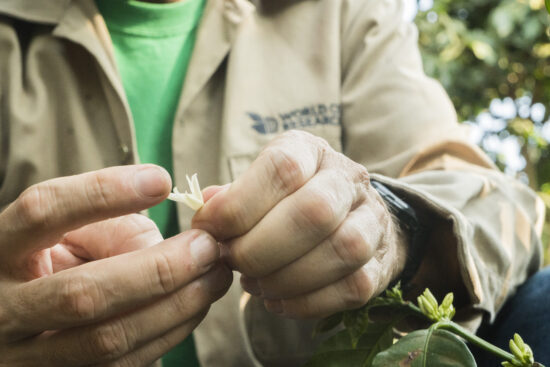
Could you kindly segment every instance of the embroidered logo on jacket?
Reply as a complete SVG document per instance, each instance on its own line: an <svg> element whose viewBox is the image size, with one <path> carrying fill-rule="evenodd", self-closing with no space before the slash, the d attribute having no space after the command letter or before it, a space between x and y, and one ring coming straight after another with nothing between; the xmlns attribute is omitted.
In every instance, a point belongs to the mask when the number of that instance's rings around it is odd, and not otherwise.
<svg viewBox="0 0 550 367"><path fill-rule="evenodd" d="M252 126L259 134L273 134L288 130L304 128L319 125L340 125L341 117L341 104L320 104L293 110L287 113L283 113L273 116L263 116L257 113L249 112L246 114L254 121Z"/></svg>

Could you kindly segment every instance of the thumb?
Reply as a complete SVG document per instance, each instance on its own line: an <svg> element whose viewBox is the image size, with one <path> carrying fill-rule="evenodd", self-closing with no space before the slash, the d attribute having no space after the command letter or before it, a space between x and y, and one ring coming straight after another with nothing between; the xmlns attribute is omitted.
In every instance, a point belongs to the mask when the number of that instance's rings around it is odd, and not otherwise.
<svg viewBox="0 0 550 367"><path fill-rule="evenodd" d="M229 183L222 186L216 185L206 187L202 192L204 201L205 203L218 193L227 190L232 185Z"/></svg>

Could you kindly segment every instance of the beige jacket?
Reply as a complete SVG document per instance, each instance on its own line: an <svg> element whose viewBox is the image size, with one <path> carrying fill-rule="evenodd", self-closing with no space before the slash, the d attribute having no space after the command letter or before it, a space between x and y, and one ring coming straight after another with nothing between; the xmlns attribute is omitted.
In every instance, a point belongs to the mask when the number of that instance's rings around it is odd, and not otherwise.
<svg viewBox="0 0 550 367"><path fill-rule="evenodd" d="M440 85L424 75L417 47L415 26L402 21L398 0L208 0L174 123L172 143L176 185L185 185L184 174L198 172L203 185L227 183L243 172L266 143L286 129L303 129L326 139L333 147L363 165L421 209L452 225L452 234L461 273L473 306L493 316L511 292L541 265L539 238L545 209L533 192L523 185L499 173L478 149L465 142L451 103ZM29 185L54 177L98 169L103 167L138 162L132 119L114 59L108 31L92 0L1 0L0 5L0 208L10 203ZM286 320L267 314L258 300L246 296L236 281L226 296L214 305L203 323L194 333L202 366L298 366L311 351L310 323ZM188 227L192 213L180 206L179 218L182 231Z"/></svg>

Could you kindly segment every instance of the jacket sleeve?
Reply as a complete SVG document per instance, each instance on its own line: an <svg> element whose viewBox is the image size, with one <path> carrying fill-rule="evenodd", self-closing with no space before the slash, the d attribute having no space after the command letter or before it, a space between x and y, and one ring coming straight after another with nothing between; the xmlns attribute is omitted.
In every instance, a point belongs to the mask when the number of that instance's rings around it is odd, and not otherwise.
<svg viewBox="0 0 550 367"><path fill-rule="evenodd" d="M364 165L372 175L389 186L423 213L432 231L437 253L446 253L457 262L456 269L450 268L449 272L455 271L466 290L470 309L485 311L492 318L515 288L540 267L541 257L540 234L544 216L544 205L534 192L524 185L500 173L481 151L467 142L463 129L457 122L455 111L443 88L424 74L417 44L417 30L413 24L404 20L399 0L379 0L363 1L347 0L343 2L342 55L342 116L344 128L344 153L353 160Z"/></svg>

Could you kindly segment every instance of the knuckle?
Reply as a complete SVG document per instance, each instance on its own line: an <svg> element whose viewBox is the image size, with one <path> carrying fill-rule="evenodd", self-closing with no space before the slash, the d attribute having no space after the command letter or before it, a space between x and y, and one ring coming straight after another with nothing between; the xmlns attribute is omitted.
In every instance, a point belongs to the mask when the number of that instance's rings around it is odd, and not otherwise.
<svg viewBox="0 0 550 367"><path fill-rule="evenodd" d="M91 175L90 182L87 186L85 191L88 202L91 208L98 210L106 209L111 207L111 203L113 195L111 185L108 184L109 180L105 174L101 172L96 172Z"/></svg>
<svg viewBox="0 0 550 367"><path fill-rule="evenodd" d="M297 217L298 224L301 226L307 226L322 229L329 227L333 227L337 218L336 212L334 204L327 194L317 189L311 189L306 193L304 194L305 200L297 206L298 210Z"/></svg>
<svg viewBox="0 0 550 367"><path fill-rule="evenodd" d="M170 296L171 307L174 311L174 313L179 315L186 319L191 317L207 304L207 300L206 292L200 282L194 282L189 285L185 291L176 292Z"/></svg>
<svg viewBox="0 0 550 367"><path fill-rule="evenodd" d="M341 153L337 153L339 157L339 159L348 169L347 171L351 173L350 179L354 182L368 186L370 181L370 175L366 167L361 164L349 159L348 157Z"/></svg>
<svg viewBox="0 0 550 367"><path fill-rule="evenodd" d="M369 257L368 244L366 243L365 236L362 230L352 225L344 225L341 229L336 232L334 236L330 241L333 250L339 260L349 267L356 267L364 265L368 261Z"/></svg>
<svg viewBox="0 0 550 367"><path fill-rule="evenodd" d="M24 224L30 227L35 227L42 228L47 226L51 211L51 203L48 202L49 198L54 199L55 197L51 195L49 186L45 184L38 184L30 187L23 192L17 201L16 211L19 218Z"/></svg>
<svg viewBox="0 0 550 367"><path fill-rule="evenodd" d="M299 130L293 129L295 130L288 130L283 133L278 137L274 140L301 140L310 139L315 136L303 130Z"/></svg>
<svg viewBox="0 0 550 367"><path fill-rule="evenodd" d="M370 298L372 294L372 283L369 277L366 272L359 270L344 279L345 285L343 292L343 298L346 309L350 309L360 307L364 305Z"/></svg>
<svg viewBox="0 0 550 367"><path fill-rule="evenodd" d="M370 183L370 175L366 169L362 165L357 164L358 168L357 167L357 172L355 178L356 186L359 198L360 199L364 199L368 194L369 190L373 189Z"/></svg>
<svg viewBox="0 0 550 367"><path fill-rule="evenodd" d="M84 275L68 277L58 293L60 310L65 315L71 318L76 318L80 320L94 320L98 314L100 314L105 307L105 302L100 289L92 278Z"/></svg>
<svg viewBox="0 0 550 367"><path fill-rule="evenodd" d="M154 266L156 271L154 272L155 276L153 283L157 289L164 294L167 294L175 290L176 286L175 271L175 267L173 263L173 259L170 258L163 253L159 253L154 259Z"/></svg>
<svg viewBox="0 0 550 367"><path fill-rule="evenodd" d="M128 337L128 334L120 321L113 321L96 328L91 331L87 341L86 341L89 346L92 357L97 360L102 361L108 361L124 355L129 352L131 348L131 344Z"/></svg>
<svg viewBox="0 0 550 367"><path fill-rule="evenodd" d="M231 232L238 235L247 231L251 225L250 220L245 209L244 211L240 201L232 200L228 200L220 209L220 214L219 214L222 219L219 223L229 223L232 229Z"/></svg>
<svg viewBox="0 0 550 367"><path fill-rule="evenodd" d="M317 136L311 135L311 139L312 138L315 145L320 151L322 154L329 153L327 152L335 153L335 152L330 145L324 138Z"/></svg>
<svg viewBox="0 0 550 367"><path fill-rule="evenodd" d="M325 139L322 138L304 130L292 129L294 130L289 130L280 135L276 140L290 141L294 143L328 145Z"/></svg>
<svg viewBox="0 0 550 367"><path fill-rule="evenodd" d="M307 179L303 168L298 159L290 155L283 149L279 147L270 147L265 149L262 153L269 164L268 168L269 172L269 175L272 179L273 186L277 189L286 192L291 191L295 191L305 183Z"/></svg>
<svg viewBox="0 0 550 367"><path fill-rule="evenodd" d="M357 177L356 180L360 183L366 186L370 185L370 175L367 169L362 165L358 163L354 162L356 169L357 173Z"/></svg>
<svg viewBox="0 0 550 367"><path fill-rule="evenodd" d="M273 140L274 144L278 142L283 142L283 144L299 144L308 148L309 150L314 151L319 154L323 154L328 151L334 152L329 143L323 138L306 131L302 130L288 130Z"/></svg>
<svg viewBox="0 0 550 367"><path fill-rule="evenodd" d="M250 277L257 277L265 275L263 271L265 268L265 264L256 257L254 252L249 249L242 246L234 246L231 250L231 260L236 269L240 272Z"/></svg>

